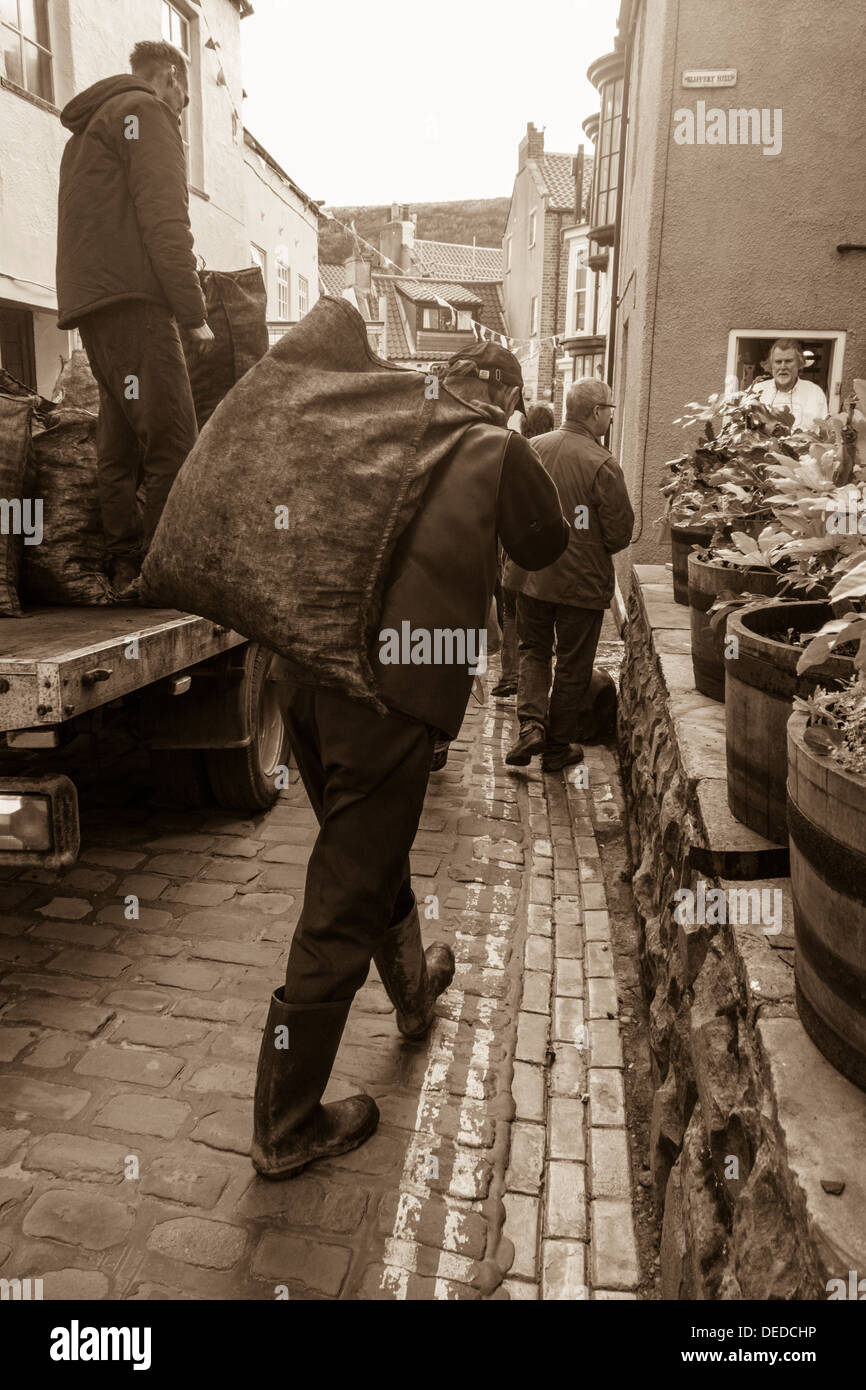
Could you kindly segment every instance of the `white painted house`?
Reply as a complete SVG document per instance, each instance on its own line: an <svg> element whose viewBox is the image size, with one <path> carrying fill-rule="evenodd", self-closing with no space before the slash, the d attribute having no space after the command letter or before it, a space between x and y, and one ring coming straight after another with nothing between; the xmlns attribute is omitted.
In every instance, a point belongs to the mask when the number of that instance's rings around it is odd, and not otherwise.
<svg viewBox="0 0 866 1390"><path fill-rule="evenodd" d="M188 157L191 222L197 251L210 268L228 270L249 265L267 229L267 252L284 241L294 254L297 277L307 278L311 304L317 290L317 219L305 194L285 192L288 176L269 168L262 180L253 177L247 164L252 149L243 128L240 23L253 10L249 0L1 0L0 19L0 362L14 375L50 395L63 357L69 356L70 335L56 328L55 264L59 162L68 134L59 121L59 112L71 97L102 77L128 71L128 56L137 40L167 38L189 57L190 104L182 119ZM269 316L281 318L276 263L269 277ZM299 278L288 303L288 319L298 318L302 302Z"/></svg>

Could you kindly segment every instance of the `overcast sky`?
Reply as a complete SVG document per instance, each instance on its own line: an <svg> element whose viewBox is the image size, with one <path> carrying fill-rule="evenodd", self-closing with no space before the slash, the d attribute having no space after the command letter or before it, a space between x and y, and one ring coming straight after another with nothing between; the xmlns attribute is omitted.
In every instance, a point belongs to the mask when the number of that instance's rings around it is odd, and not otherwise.
<svg viewBox="0 0 866 1390"><path fill-rule="evenodd" d="M547 150L572 152L583 139L581 121L598 108L597 94L584 75L589 62L612 48L620 0L475 0L328 0L254 0L254 15L242 21L245 124L309 196L335 206L510 196L516 165L517 146L529 121L544 127Z"/></svg>

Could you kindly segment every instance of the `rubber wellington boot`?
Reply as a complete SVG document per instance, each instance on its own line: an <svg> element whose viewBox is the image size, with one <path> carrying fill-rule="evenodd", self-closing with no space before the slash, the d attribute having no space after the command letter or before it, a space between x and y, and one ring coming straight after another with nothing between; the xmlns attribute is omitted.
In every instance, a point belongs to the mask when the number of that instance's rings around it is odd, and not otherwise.
<svg viewBox="0 0 866 1390"><path fill-rule="evenodd" d="M433 1020L436 999L449 986L454 975L455 965L453 953L447 945L436 943L424 951L416 902L413 908L401 922L389 928L384 941L374 956L376 966L389 998L395 1006L398 1030L406 1038L415 1042L424 1038Z"/></svg>
<svg viewBox="0 0 866 1390"><path fill-rule="evenodd" d="M380 1112L372 1098L364 1094L326 1105L321 1104L352 1001L315 1005L287 1005L282 1001L283 988L274 992L261 1044L254 1103L254 1130L250 1153L254 1168L264 1177L272 1179L291 1178L313 1161L346 1153L371 1137L377 1126Z"/></svg>

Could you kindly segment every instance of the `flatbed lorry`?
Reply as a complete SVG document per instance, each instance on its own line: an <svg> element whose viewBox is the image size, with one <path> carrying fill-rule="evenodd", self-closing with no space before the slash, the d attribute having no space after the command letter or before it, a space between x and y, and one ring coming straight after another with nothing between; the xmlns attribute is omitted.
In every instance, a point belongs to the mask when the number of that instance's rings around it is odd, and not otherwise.
<svg viewBox="0 0 866 1390"><path fill-rule="evenodd" d="M59 869L75 862L79 848L78 796L74 781L51 765L59 750L81 732L98 737L105 718L129 719L150 750L158 782L175 804L194 805L211 798L224 807L248 813L267 809L277 798L289 756L278 691L283 663L275 653L210 620L171 609L108 606L104 607L46 607L29 610L23 618L0 618L0 866L36 866Z"/></svg>

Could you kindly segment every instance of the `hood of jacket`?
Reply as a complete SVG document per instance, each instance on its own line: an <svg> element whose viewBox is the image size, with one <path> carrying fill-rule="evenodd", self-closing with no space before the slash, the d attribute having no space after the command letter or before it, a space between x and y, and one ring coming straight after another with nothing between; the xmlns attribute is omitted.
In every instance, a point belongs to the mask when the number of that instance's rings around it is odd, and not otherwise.
<svg viewBox="0 0 866 1390"><path fill-rule="evenodd" d="M99 80L70 100L61 112L60 118L62 125L74 133L81 133L101 106L110 98L128 91L144 91L156 95L153 85L141 78L131 74L121 74Z"/></svg>

